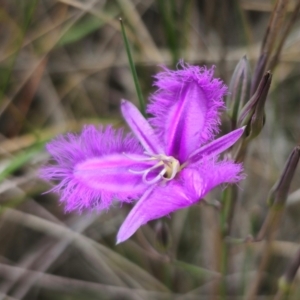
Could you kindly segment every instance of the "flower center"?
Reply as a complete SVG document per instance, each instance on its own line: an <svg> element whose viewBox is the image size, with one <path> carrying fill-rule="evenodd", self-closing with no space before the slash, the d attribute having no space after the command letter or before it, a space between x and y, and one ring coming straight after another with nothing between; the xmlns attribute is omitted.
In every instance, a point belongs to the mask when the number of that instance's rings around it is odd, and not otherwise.
<svg viewBox="0 0 300 300"><path fill-rule="evenodd" d="M180 170L180 164L178 160L171 156L168 156L160 154L158 155L152 155L153 159L155 159L159 162L154 166L151 168L156 167L158 167L156 168L162 167L162 169L160 173L162 178L163 178L167 181L172 180Z"/></svg>
<svg viewBox="0 0 300 300"><path fill-rule="evenodd" d="M168 156L163 154L159 154L155 155L145 152L148 157L138 161L157 161L156 164L144 170L134 171L136 170L128 170L132 173L142 175L143 182L147 184L152 184L162 180L167 181L174 179L176 175L182 168L178 160L171 156ZM158 170L158 174L153 176ZM137 160L132 158L130 159Z"/></svg>
<svg viewBox="0 0 300 300"><path fill-rule="evenodd" d="M169 180L173 179L180 170L180 164L178 160L171 156L168 156L162 155L162 157L160 157L161 161L163 164L165 172L164 177L167 180Z"/></svg>

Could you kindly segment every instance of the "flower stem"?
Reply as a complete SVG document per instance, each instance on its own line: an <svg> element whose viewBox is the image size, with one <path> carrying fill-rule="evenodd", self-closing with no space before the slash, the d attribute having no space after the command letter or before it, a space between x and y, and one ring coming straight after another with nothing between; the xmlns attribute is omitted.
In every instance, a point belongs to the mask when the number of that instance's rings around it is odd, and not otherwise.
<svg viewBox="0 0 300 300"><path fill-rule="evenodd" d="M130 47L129 44L125 30L124 23L123 25L123 21L120 17L119 21L120 20L122 34L124 41L127 55L130 67L134 82L140 106L140 110L144 117L145 116L146 117L145 107L145 103L141 90L136 70L131 53Z"/></svg>

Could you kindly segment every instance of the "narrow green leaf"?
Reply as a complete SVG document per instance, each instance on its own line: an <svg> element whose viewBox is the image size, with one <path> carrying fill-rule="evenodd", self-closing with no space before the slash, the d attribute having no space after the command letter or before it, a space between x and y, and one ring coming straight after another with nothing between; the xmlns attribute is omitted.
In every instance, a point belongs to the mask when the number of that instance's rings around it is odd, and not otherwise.
<svg viewBox="0 0 300 300"><path fill-rule="evenodd" d="M119 21L120 20L122 34L124 41L127 54L130 66L131 71L133 78L137 94L139 100L140 108L141 113L145 116L146 116L145 107L145 103L142 94L138 79L134 63L132 57L128 40L126 34L124 25L122 20L120 17Z"/></svg>
<svg viewBox="0 0 300 300"><path fill-rule="evenodd" d="M73 43L81 39L90 34L98 29L104 24L103 20L100 19L93 16L89 16L88 18L85 18L71 27L61 38L58 43L58 46L65 46L69 44Z"/></svg>
<svg viewBox="0 0 300 300"><path fill-rule="evenodd" d="M38 142L37 144L23 152L15 156L8 165L0 174L0 182L1 182L7 177L15 171L19 169L29 161L38 153L43 149L45 142Z"/></svg>
<svg viewBox="0 0 300 300"><path fill-rule="evenodd" d="M174 266L175 266L187 272L195 277L199 279L209 278L209 279L220 276L220 273L203 268L198 266L187 263L182 261L176 260L173 261Z"/></svg>

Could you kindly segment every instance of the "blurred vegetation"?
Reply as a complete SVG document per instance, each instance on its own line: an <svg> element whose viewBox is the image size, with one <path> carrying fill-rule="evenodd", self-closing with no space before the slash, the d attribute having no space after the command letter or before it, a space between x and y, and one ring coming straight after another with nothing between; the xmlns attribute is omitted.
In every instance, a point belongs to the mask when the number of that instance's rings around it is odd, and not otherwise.
<svg viewBox="0 0 300 300"><path fill-rule="evenodd" d="M21 0L2 0L0 8L0 194L0 299L57 300L79 299L300 299L299 251L300 247L300 171L292 157L295 168L287 179L284 191L278 194L278 182L290 153L297 156L300 137L300 0L203 0ZM243 89L232 91L232 95L246 103L253 94L266 71L271 70L273 77L265 106L261 133L244 143L237 159L244 162L247 178L236 188L218 188L196 206L175 213L169 218L152 222L142 228L128 242L115 246L116 232L130 209L129 205L115 208L101 214L65 214L56 194L43 193L52 188L38 177L38 169L49 158L43 147L48 140L61 133L80 130L85 123L125 125L119 113L120 98L126 98L139 105L119 21L122 17L142 96L145 100L152 91L152 78L162 64L175 68L179 58L189 63L209 66L216 65L216 74L234 89L238 76L232 77L239 62L247 57L250 69L238 75L251 77L251 88L246 89L250 95L241 94ZM223 113L223 133L228 132L237 122L230 111ZM232 105L230 95L227 100L228 108ZM266 203L271 194L273 203Z"/></svg>

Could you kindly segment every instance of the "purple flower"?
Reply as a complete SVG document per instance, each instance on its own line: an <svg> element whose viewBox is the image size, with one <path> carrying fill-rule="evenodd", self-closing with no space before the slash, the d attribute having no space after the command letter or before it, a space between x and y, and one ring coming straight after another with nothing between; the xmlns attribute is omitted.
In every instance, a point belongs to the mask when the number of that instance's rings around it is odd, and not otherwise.
<svg viewBox="0 0 300 300"><path fill-rule="evenodd" d="M121 107L122 113L133 133L125 135L122 130L115 130L110 127L97 129L93 126L86 126L80 135L68 134L49 143L47 147L55 163L43 168L43 177L48 180L55 180L59 182L52 190L61 193L61 201L65 203L67 211L90 209L108 209L114 200L129 202L139 199L120 228L117 238L118 243L127 239L142 225L151 220L165 216L179 209L190 206L197 202L216 186L223 183L234 183L241 180L242 166L229 160L219 160L218 155L233 145L243 134L244 128L238 129L213 141L214 136L218 133L219 120L219 112L224 106L222 98L227 90L222 81L213 78L213 69L200 68L196 66L182 66L183 70L171 71L167 69L156 76L155 86L159 89L151 98L147 112L153 116L148 122L134 105L122 99Z"/></svg>

